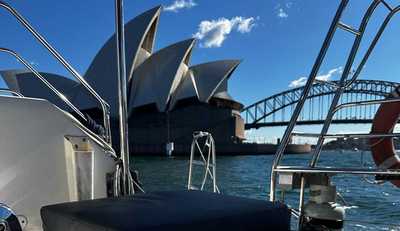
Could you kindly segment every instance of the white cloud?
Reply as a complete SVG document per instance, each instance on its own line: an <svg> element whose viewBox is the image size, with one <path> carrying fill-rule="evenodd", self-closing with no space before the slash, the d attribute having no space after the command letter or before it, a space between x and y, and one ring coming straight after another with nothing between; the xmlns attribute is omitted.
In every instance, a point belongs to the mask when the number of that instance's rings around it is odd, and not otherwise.
<svg viewBox="0 0 400 231"><path fill-rule="evenodd" d="M223 43L229 34L234 30L240 33L248 33L252 30L255 25L255 20L253 17L245 18L238 16L231 19L224 18L220 18L216 20L205 20L199 23L198 31L192 36L200 40L201 40L200 47L210 48L213 47L221 47Z"/></svg>
<svg viewBox="0 0 400 231"><path fill-rule="evenodd" d="M342 73L343 68L341 67L337 67L339 68L336 68L329 70L327 74L323 74L316 77L316 79L323 81L329 81L334 74L338 73L338 74Z"/></svg>
<svg viewBox="0 0 400 231"><path fill-rule="evenodd" d="M283 8L279 8L278 10L277 17L282 18L288 18L289 17L288 12L287 14Z"/></svg>
<svg viewBox="0 0 400 231"><path fill-rule="evenodd" d="M183 0L175 0L175 2L170 5L163 7L163 10L166 11L173 12L177 12L182 9L189 9L197 5L193 0L187 0L189 1Z"/></svg>
<svg viewBox="0 0 400 231"><path fill-rule="evenodd" d="M289 87L293 88L298 87L305 85L306 81L307 81L307 77L299 77L301 78L291 81L291 84L290 82Z"/></svg>
<svg viewBox="0 0 400 231"><path fill-rule="evenodd" d="M237 22L238 20L238 25L237 30L241 33L247 33L251 32L252 29L255 25L255 21L253 17L246 18L244 19L241 17L236 17Z"/></svg>
<svg viewBox="0 0 400 231"><path fill-rule="evenodd" d="M329 81L332 77L332 76L336 74L340 74L343 72L343 68L342 67L338 67L328 71L326 74L323 74L316 76L316 79L322 81ZM290 82L289 87L293 88L297 87L304 86L307 81L308 78L306 77L301 77L298 79L294 80Z"/></svg>
<svg viewBox="0 0 400 231"><path fill-rule="evenodd" d="M288 2L280 4L282 3L275 4L277 5L274 8L276 12L276 16L281 19L285 19L289 17L289 15L288 10L293 6L293 2L290 1Z"/></svg>

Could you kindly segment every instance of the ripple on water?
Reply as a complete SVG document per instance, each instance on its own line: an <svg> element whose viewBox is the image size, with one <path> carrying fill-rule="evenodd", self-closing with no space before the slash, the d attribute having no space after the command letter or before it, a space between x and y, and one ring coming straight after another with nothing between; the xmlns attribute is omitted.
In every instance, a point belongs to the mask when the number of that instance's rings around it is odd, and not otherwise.
<svg viewBox="0 0 400 231"><path fill-rule="evenodd" d="M346 217L345 230L400 230L400 190L389 183L381 185L374 185L370 184L358 176L342 176L333 176L333 181L337 188L348 204L346 208ZM274 156L222 156L217 158L217 179L219 187L223 193L228 194L259 199L266 199L269 191L269 181L271 165ZM169 190L181 190L186 189L187 178L188 174L188 158L182 157L169 158L161 157L133 157L134 165L140 172L140 177L146 191ZM330 152L321 154L320 166L326 165L340 167L360 167L360 154L338 153ZM308 163L310 155L293 155L291 156L286 156L284 160L285 164L299 165ZM286 197L287 201L291 204L296 205L298 192L287 192ZM372 166L373 162L368 152L363 156L366 164Z"/></svg>

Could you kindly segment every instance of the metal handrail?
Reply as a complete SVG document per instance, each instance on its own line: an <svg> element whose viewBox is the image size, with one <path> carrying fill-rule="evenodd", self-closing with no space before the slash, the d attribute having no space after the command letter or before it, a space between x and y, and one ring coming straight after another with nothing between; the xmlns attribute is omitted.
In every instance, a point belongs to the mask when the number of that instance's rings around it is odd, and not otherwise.
<svg viewBox="0 0 400 231"><path fill-rule="evenodd" d="M322 148L325 138L350 137L364 138L395 137L400 136L400 133L370 134L329 134L327 133L335 113L344 108L367 105L400 102L400 98L389 98L385 99L364 101L339 104L339 100L347 88L355 82L368 59L393 16L400 11L400 5L394 8L383 0L373 0L366 11L357 30L350 27L340 22L340 19L349 1L350 0L342 0L337 10L321 49L316 60L303 92L292 116L289 124L283 136L282 141L276 153L272 166L270 192L270 200L274 202L276 194L277 174L282 172L289 173L296 173L300 175L300 193L299 200L300 224L304 200L305 184L307 174L348 174L390 176L400 176L400 170L374 169L337 168L325 167L316 167ZM316 82L316 75L324 59L337 28L340 28L354 35L355 39L347 59L345 67L336 89L335 95L331 103L324 125L319 134L313 134L309 133L299 134L293 132L300 113L304 106L305 100L310 92L311 87ZM292 135L318 137L318 141L310 163L308 167L300 166L281 166L280 164L286 148ZM362 60L351 78L349 79L350 72L364 35L367 26L372 15L381 3L390 11L376 33Z"/></svg>
<svg viewBox="0 0 400 231"><path fill-rule="evenodd" d="M334 116L336 107L339 101L339 100L345 89L344 87L347 79L350 72L361 43L363 37L370 18L380 3L380 0L374 0L370 5L367 10L363 17L358 30L360 33L356 37L345 65L339 84L342 87L337 90L334 96L323 126L321 131L321 135L317 142L312 159L309 166L315 167L317 163L321 152L324 141L324 137L323 136L327 133Z"/></svg>
<svg viewBox="0 0 400 231"><path fill-rule="evenodd" d="M346 105L341 105L339 109L337 106L338 100L345 87L350 85L353 83L346 81L347 77L350 72L351 67L363 36L370 17L373 13L378 5L383 2L380 0L374 0L369 7L360 25L359 32L354 43L341 79L339 82L339 87L331 106L327 118L327 120L321 132L322 135L326 134L330 123L330 118L332 118L336 111L345 106L350 106L350 104ZM334 19L328 32L325 40L314 66L311 74L306 84L302 97L306 98L310 90L307 85L312 85L315 81L315 66L321 63L328 49L333 36L340 23L340 18L349 1L347 0L342 0L339 6ZM273 170L278 165L282 157L284 149L285 149L302 108L304 104L300 100L295 111L292 117L289 125L285 132L282 142L276 154L276 157L273 164ZM323 138L318 141L310 166L314 166L318 159L321 148L322 148ZM385 20L384 24L387 24L389 19L398 11L397 7L389 14L392 15ZM380 36L383 32L379 32L376 36ZM354 75L358 77L358 74ZM275 186L271 186L272 189Z"/></svg>
<svg viewBox="0 0 400 231"><path fill-rule="evenodd" d="M111 139L110 116L110 106L90 85L66 60L53 46L51 46L49 42L36 30L33 27L19 12L8 4L3 1L0 1L0 7L4 8L14 16L42 45L67 69L84 87L100 104L102 108L103 114L103 121L106 131L106 138L107 142L111 143Z"/></svg>
<svg viewBox="0 0 400 231"><path fill-rule="evenodd" d="M362 70L370 56L376 46L377 43L381 37L388 24L392 18L396 13L400 11L400 6L398 6L394 8L388 7L386 8L390 9L390 12L386 17L384 21L381 25L378 31L370 45L364 56L362 60L358 66L352 77L346 86L347 87L348 87L355 82ZM380 1L386 6L388 6L386 2L384 1Z"/></svg>
<svg viewBox="0 0 400 231"><path fill-rule="evenodd" d="M118 157L115 151L112 146L98 135L88 128L82 124L82 123L69 113L65 113L65 115L69 117L70 119L74 121L76 126L78 127L87 134L89 138L90 138L99 145L103 148L103 150L110 154L113 158L118 159Z"/></svg>
<svg viewBox="0 0 400 231"><path fill-rule="evenodd" d="M17 53L15 51L5 48L0 47L0 52L3 52L11 55L17 59L19 61L27 68L41 81L54 93L66 104L76 113L84 120L87 121L86 117L84 115L73 103L69 101L67 97L59 91L49 82L30 64Z"/></svg>
<svg viewBox="0 0 400 231"><path fill-rule="evenodd" d="M295 126L297 120L299 116L304 105L308 95L313 85L320 68L325 57L328 49L332 40L338 24L344 10L348 4L349 0L342 0L337 10L326 37L316 60L313 67L309 77L304 88L303 93L299 101L296 106L294 111L290 122L286 129L281 142L276 153L272 166L270 188L270 200L273 201L275 200L276 175L275 168L277 167L281 160L285 150L289 142L291 134Z"/></svg>
<svg viewBox="0 0 400 231"><path fill-rule="evenodd" d="M22 94L15 91L13 91L9 89L7 89L1 88L0 91L0 93L5 93L12 94L21 98L22 98L25 96L23 95Z"/></svg>

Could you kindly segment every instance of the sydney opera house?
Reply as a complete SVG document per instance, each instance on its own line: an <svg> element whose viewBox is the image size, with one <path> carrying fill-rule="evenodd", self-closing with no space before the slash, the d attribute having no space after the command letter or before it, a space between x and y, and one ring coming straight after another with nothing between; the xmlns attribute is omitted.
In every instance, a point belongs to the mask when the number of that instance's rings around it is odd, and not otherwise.
<svg viewBox="0 0 400 231"><path fill-rule="evenodd" d="M155 37L162 7L155 7L131 20L125 25L128 95L129 130L130 146L132 153L141 154L155 154L164 153L166 143L174 141L176 153L183 153L187 152L192 139L192 132L197 131L208 131L212 133L218 146L222 147L241 142L244 138L244 124L240 114L243 105L233 99L228 92L228 80L241 61L235 60L212 61L205 63L192 65L190 61L195 45L195 39L187 39L168 46L154 52ZM117 77L115 45L115 39L113 35L104 45L95 57L85 74L85 78L94 88L111 106L112 127L115 132L118 128L117 91ZM31 73L21 70L4 70L0 73L9 88L28 97L43 98L48 100L65 110L70 110ZM82 111L101 124L102 115L100 111L100 106L82 89L80 84L66 77L48 73L41 73L45 78L59 89Z"/></svg>

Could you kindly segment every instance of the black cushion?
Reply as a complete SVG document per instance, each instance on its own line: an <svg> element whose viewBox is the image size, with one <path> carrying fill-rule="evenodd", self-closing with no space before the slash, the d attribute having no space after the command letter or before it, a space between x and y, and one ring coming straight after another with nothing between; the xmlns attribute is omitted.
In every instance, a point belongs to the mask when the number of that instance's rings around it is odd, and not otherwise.
<svg viewBox="0 0 400 231"><path fill-rule="evenodd" d="M177 230L194 231L199 230L203 231L240 230L252 231L261 230L271 230L275 231L284 230L290 230L290 211L286 206L280 203L272 203L267 201L250 199L197 191L181 191L177 192L159 192L140 194L128 197L101 199L87 201L73 202L46 206L41 209L44 231L89 230L113 230L136 231Z"/></svg>

